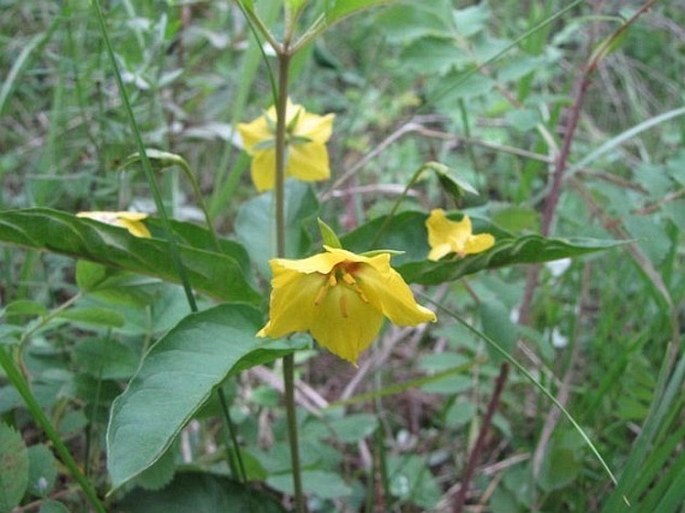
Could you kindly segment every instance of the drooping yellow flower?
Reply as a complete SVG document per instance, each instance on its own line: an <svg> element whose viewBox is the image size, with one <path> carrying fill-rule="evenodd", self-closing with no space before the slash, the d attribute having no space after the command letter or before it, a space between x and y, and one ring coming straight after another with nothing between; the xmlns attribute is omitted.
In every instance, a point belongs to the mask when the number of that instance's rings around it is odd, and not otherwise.
<svg viewBox="0 0 685 513"><path fill-rule="evenodd" d="M133 235L137 237L149 238L152 236L142 220L148 217L148 214L135 212L121 211L117 212L101 211L93 211L91 212L78 212L77 217L89 218L107 224L127 229Z"/></svg>
<svg viewBox="0 0 685 513"><path fill-rule="evenodd" d="M334 113L321 116L309 113L301 106L294 104L288 98L286 110L286 158L285 177L291 176L303 181L318 181L327 179L330 175L329 158L325 143L331 138ZM276 110L273 105L264 115L249 123L242 123L237 126L246 152L252 157L251 176L257 190L261 192L273 188L275 183L275 142Z"/></svg>
<svg viewBox="0 0 685 513"><path fill-rule="evenodd" d="M488 233L473 235L470 217L464 215L462 220L457 222L449 220L442 209L433 209L426 221L426 226L428 230L428 241L431 248L427 259L436 261L451 253L455 253L460 257L485 251L494 245L496 239Z"/></svg>
<svg viewBox="0 0 685 513"><path fill-rule="evenodd" d="M319 344L345 360L355 363L360 353L367 349L380 331L384 316L399 326L413 326L437 319L433 312L417 304L409 287L398 273L390 265L390 253L383 253L368 257L340 249L323 246L327 251L304 259L272 259L270 263L273 275L270 303L270 318L266 325L258 332L258 336L278 338L295 332L308 331Z"/></svg>

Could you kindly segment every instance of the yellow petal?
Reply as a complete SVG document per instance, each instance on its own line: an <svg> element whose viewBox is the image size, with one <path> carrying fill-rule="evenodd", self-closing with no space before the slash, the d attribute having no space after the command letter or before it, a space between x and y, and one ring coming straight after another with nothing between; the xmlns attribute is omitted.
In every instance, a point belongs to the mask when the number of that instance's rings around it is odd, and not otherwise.
<svg viewBox="0 0 685 513"><path fill-rule="evenodd" d="M116 224L122 227L127 229L131 234L137 237L146 238L150 238L151 234L147 228L142 222L138 221L133 221L128 219L124 219L120 218Z"/></svg>
<svg viewBox="0 0 685 513"><path fill-rule="evenodd" d="M323 144L313 142L307 143L291 145L288 150L288 160L286 166L286 176L292 176L303 181L315 181L328 179L330 175L329 160L326 148Z"/></svg>
<svg viewBox="0 0 685 513"><path fill-rule="evenodd" d="M262 116L249 123L242 123L237 125L237 129L241 137L245 151L250 155L254 156L256 150L252 149L255 145L261 142L273 139L274 135L269 128L264 116Z"/></svg>
<svg viewBox="0 0 685 513"><path fill-rule="evenodd" d="M390 267L390 255L386 253L371 258L369 263L361 266L355 275L359 287L372 305L379 309L395 324L401 326L413 326L430 321L437 321L434 313L417 303L409 287L398 272Z"/></svg>
<svg viewBox="0 0 685 513"><path fill-rule="evenodd" d="M447 243L443 243L435 246L430 251L428 255L428 259L433 261L437 261L439 260L453 251L451 246Z"/></svg>
<svg viewBox="0 0 685 513"><path fill-rule="evenodd" d="M319 344L345 360L355 363L360 353L367 349L379 333L383 320L383 314L369 303L363 301L359 294L344 284L340 284L329 289L323 301L315 307L316 311L309 329L311 334Z"/></svg>
<svg viewBox="0 0 685 513"><path fill-rule="evenodd" d="M308 330L312 321L316 314L315 307L315 301L322 287L326 286L327 276L316 273L312 274L303 274L280 265L278 260L272 260L271 265L274 276L272 283L273 288L270 299L270 319L257 336L267 336L278 338L295 332Z"/></svg>
<svg viewBox="0 0 685 513"><path fill-rule="evenodd" d="M485 251L494 245L495 239L491 234L485 234L473 235L470 217L464 215L462 220L457 222L449 220L442 209L434 209L426 221L426 225L428 232L428 241L431 248L427 259L438 260L451 252L461 256Z"/></svg>
<svg viewBox="0 0 685 513"><path fill-rule="evenodd" d="M486 233L475 235L470 237L467 242L465 248L465 254L472 254L479 253L485 251L493 246L495 242L495 238L490 234Z"/></svg>
<svg viewBox="0 0 685 513"><path fill-rule="evenodd" d="M152 236L147 228L141 221L149 216L145 213L122 211L115 212L107 211L91 211L89 212L80 212L76 214L77 217L88 218L107 224L127 229L134 236L148 238Z"/></svg>
<svg viewBox="0 0 685 513"><path fill-rule="evenodd" d="M332 127L335 116L334 114L329 114L321 116L303 111L300 115L294 131L294 135L306 137L315 142L322 144L326 143L330 138L332 134Z"/></svg>
<svg viewBox="0 0 685 513"><path fill-rule="evenodd" d="M251 164L251 178L258 192L262 192L268 190L273 189L275 185L275 150L263 150L254 153Z"/></svg>
<svg viewBox="0 0 685 513"><path fill-rule="evenodd" d="M274 287L280 285L279 281L281 273L286 270L306 274L314 273L325 274L329 273L335 265L346 260L345 250L338 250L319 254L303 259L274 259L270 260L273 277L273 283Z"/></svg>

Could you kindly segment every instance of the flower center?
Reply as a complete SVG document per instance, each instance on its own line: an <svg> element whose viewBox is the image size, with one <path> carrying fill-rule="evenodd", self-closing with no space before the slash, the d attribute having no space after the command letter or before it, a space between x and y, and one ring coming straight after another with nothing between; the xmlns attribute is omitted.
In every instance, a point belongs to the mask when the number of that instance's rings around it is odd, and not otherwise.
<svg viewBox="0 0 685 513"><path fill-rule="evenodd" d="M357 294L364 303L369 303L368 299L360 288L353 274L358 271L361 264L356 262L349 262L345 261L335 265L331 271L324 276L324 281L315 298L314 303L317 307L324 301L331 289L340 285L343 289L339 295L339 307L343 318L347 318L348 314L346 290L350 290Z"/></svg>

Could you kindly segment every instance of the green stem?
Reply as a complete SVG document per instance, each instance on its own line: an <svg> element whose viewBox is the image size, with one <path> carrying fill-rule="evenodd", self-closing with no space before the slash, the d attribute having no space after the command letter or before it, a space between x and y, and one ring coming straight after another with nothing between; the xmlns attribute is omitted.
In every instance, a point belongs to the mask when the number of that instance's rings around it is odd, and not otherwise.
<svg viewBox="0 0 685 513"><path fill-rule="evenodd" d="M276 163L275 176L275 207L277 250L277 257L281 258L285 257L285 192L284 188L286 156L286 113L288 94L288 75L291 55L288 51L287 41L283 43L283 51L278 54L279 73L278 78L278 101L276 105L276 111L277 115L275 141L275 159ZM295 513L305 513L306 509L302 486L295 400L294 395L294 357L291 353L283 358L284 389L294 491Z"/></svg>
<svg viewBox="0 0 685 513"><path fill-rule="evenodd" d="M73 477L80 486L89 502L98 513L106 513L106 509L98 497L92 484L79 469L78 465L61 439L60 435L45 414L39 404L31 390L28 383L24 378L10 355L6 352L4 347L0 346L0 364L11 383L22 397L33 417L54 445L55 450Z"/></svg>
<svg viewBox="0 0 685 513"><path fill-rule="evenodd" d="M166 212L161 194L156 182L155 178L138 125L135 118L118 66L112 45L108 34L99 0L93 0L93 4L97 20L118 87L122 102L125 108L138 150L143 168L159 214L168 239L170 255L183 286L187 300L193 312L198 310L197 306L187 274L181 260L177 243Z"/></svg>
<svg viewBox="0 0 685 513"><path fill-rule="evenodd" d="M369 248L375 248L380 239L387 229L390 222L396 213L400 205L406 197L411 187L417 182L424 170L430 166L423 164L412 176L401 194L395 202L389 214L385 218L382 224L372 242Z"/></svg>

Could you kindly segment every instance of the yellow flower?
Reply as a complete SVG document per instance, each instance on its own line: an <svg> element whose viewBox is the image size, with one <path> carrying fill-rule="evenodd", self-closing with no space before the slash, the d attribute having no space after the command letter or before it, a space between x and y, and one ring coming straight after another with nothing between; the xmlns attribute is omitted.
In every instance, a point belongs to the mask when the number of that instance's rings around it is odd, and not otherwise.
<svg viewBox="0 0 685 513"><path fill-rule="evenodd" d="M428 230L428 241L431 248L428 256L429 260L437 261L449 253L455 253L460 257L485 251L493 246L495 242L494 237L488 233L473 235L471 220L466 214L461 221L455 222L448 219L442 209L433 209L425 224Z"/></svg>
<svg viewBox="0 0 685 513"><path fill-rule="evenodd" d="M437 319L433 312L417 304L409 287L402 278L390 265L390 254L384 253L369 257L360 255L341 249L324 246L327 251L301 260L283 259L272 259L270 263L273 275L270 303L270 318L266 325L258 332L258 336L281 337L294 332L308 331L319 344L345 360L355 363L360 353L367 349L380 331L384 316L400 326L413 326Z"/></svg>
<svg viewBox="0 0 685 513"><path fill-rule="evenodd" d="M325 144L331 137L334 114L320 116L306 112L302 106L294 104L288 99L286 110L286 164L285 173L286 177L291 176L303 181L317 181L327 179L330 175L329 158ZM258 191L273 189L275 181L275 142L276 110L273 105L264 115L249 123L239 124L237 128L242 139L245 151L252 157L251 170L252 179Z"/></svg>
<svg viewBox="0 0 685 513"><path fill-rule="evenodd" d="M82 212L76 213L77 217L82 217L91 219L111 225L127 229L133 235L137 237L150 238L151 234L142 221L149 216L144 213L121 211L117 212L99 211L93 211L91 212Z"/></svg>

